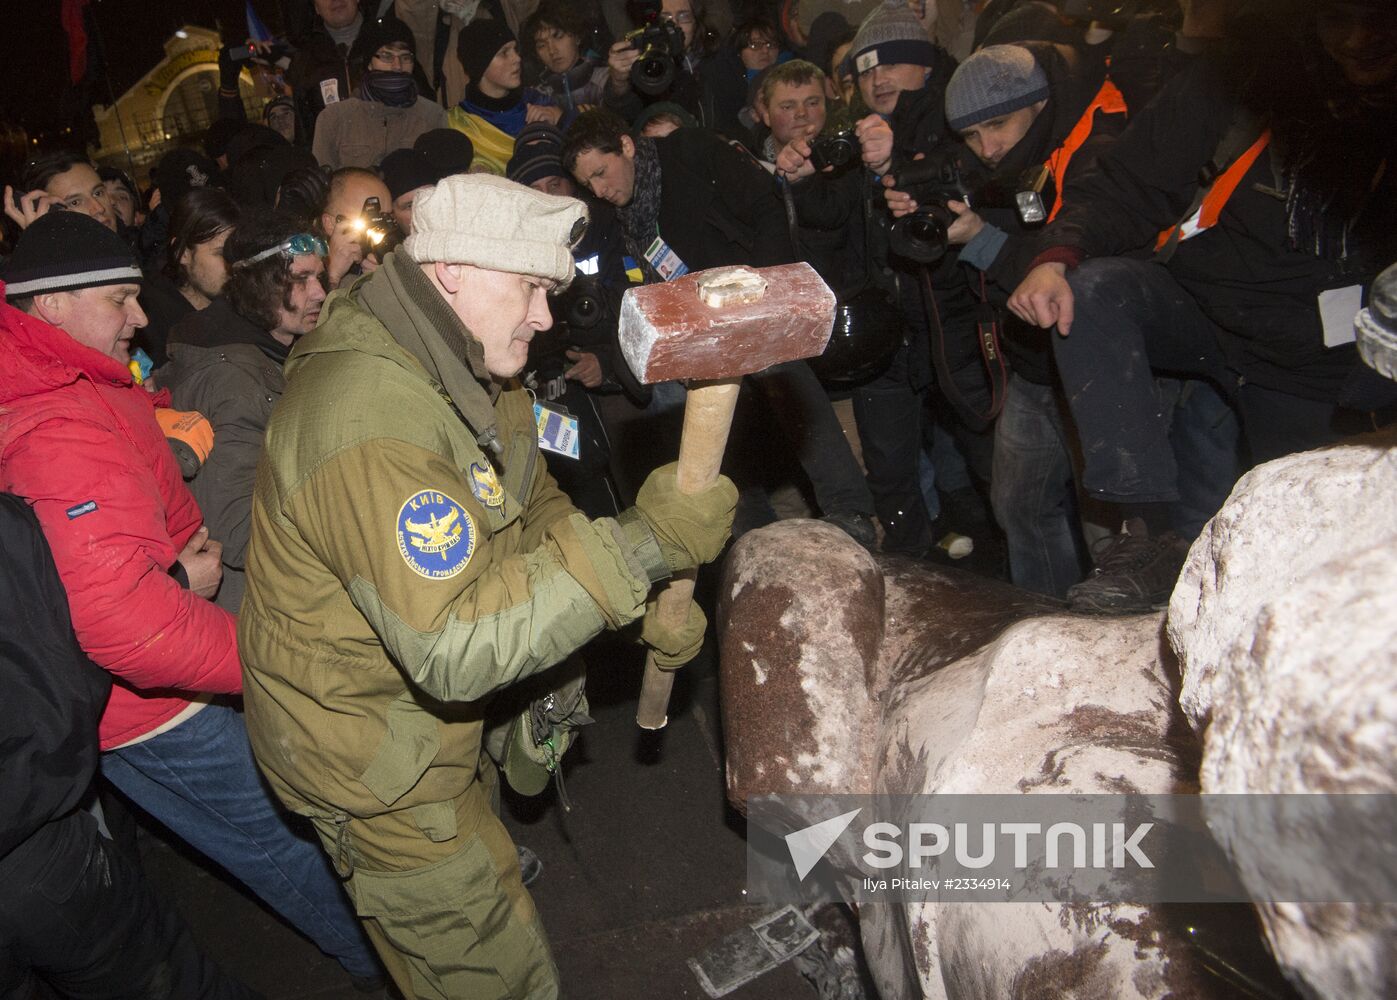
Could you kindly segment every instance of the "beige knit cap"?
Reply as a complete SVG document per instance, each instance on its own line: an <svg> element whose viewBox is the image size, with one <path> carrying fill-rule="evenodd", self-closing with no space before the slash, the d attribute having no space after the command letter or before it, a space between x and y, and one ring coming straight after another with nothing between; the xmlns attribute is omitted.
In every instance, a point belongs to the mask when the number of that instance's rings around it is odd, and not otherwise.
<svg viewBox="0 0 1397 1000"><path fill-rule="evenodd" d="M573 248L580 241L587 225L587 207L578 199L548 195L492 174L451 175L417 197L413 210L413 234L404 241L405 251L417 262L463 263L489 269L550 278L566 286L574 274Z"/></svg>

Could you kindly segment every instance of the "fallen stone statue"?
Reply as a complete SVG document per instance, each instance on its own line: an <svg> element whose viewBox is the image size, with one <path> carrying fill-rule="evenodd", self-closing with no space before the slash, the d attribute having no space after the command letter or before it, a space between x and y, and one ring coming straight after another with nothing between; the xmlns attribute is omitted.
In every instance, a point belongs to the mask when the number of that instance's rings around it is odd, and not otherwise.
<svg viewBox="0 0 1397 1000"><path fill-rule="evenodd" d="M728 796L740 811L755 796L790 794L1193 794L1202 791L1393 791L1397 736L1397 629L1392 596L1397 590L1397 442L1391 436L1283 460L1251 472L1194 547L1165 625L1163 613L1116 620L1070 615L1058 604L998 582L896 558L871 556L839 531L816 522L786 521L749 533L735 545L725 567L718 606ZM882 998L1052 998L1391 997L1396 964L1393 908L1275 904L1260 911L1243 904L926 902L861 906L858 916L864 956ZM837 868L852 861L834 850L826 859ZM1224 827L1218 842L1236 861ZM1181 679L1171 637L1188 671Z"/></svg>

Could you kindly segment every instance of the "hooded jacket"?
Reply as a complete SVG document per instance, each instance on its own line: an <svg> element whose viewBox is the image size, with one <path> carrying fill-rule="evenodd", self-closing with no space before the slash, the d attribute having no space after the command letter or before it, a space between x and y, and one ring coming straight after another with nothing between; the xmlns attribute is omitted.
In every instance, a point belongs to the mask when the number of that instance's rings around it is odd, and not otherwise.
<svg viewBox="0 0 1397 1000"><path fill-rule="evenodd" d="M559 490L539 458L531 399L517 381L501 387L484 368L484 351L415 263L396 250L376 272L328 298L320 326L298 342L286 364L287 387L268 427L254 495L246 593L239 622L245 666L248 729L259 764L282 800L296 812L335 819L405 810L429 837L455 833L454 799L477 775L485 697L560 661L605 627L618 627L641 616L651 583L667 574L656 541L644 525L626 517L588 521Z"/></svg>
<svg viewBox="0 0 1397 1000"><path fill-rule="evenodd" d="M186 710L191 702L181 692L236 693L242 687L233 616L183 587L170 573L182 549L203 521L155 418L153 396L135 384L124 365L74 340L63 331L7 305L0 305L0 489L28 500L42 526L69 599L74 630L85 653L116 678L99 730L102 749L110 749L145 735Z"/></svg>
<svg viewBox="0 0 1397 1000"><path fill-rule="evenodd" d="M256 469L268 420L286 385L280 362L258 344L279 347L270 335L233 310L226 299L219 297L204 310L192 314L175 327L169 344L170 362L160 373L161 382L170 390L176 409L200 411L214 427L214 447L189 485L213 538L222 544L223 580L214 602L235 615L240 607L244 588L244 569Z"/></svg>

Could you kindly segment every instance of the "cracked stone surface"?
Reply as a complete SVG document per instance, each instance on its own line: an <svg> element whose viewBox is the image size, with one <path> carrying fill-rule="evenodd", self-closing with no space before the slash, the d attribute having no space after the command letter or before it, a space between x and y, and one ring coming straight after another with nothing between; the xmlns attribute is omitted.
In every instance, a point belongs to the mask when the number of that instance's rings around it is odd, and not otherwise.
<svg viewBox="0 0 1397 1000"><path fill-rule="evenodd" d="M740 809L752 794L935 793L1194 792L1195 748L1175 703L1161 614L1110 620L1066 615L1057 604L1000 583L904 560L871 557L835 528L806 521L785 521L744 535L729 557L720 589L719 622L729 797ZM1116 1000L1220 996L1200 977L1192 954L1153 908L1110 904L1073 906L1032 903L928 903L863 907L859 929L872 974L883 997L1071 997ZM848 867L837 846L827 857Z"/></svg>
<svg viewBox="0 0 1397 1000"><path fill-rule="evenodd" d="M1204 793L1397 793L1397 474L1397 429L1326 449L1290 456L1259 467L1240 481L1228 502L1193 546L1168 611L1168 633L1183 670L1182 707L1204 738L1200 782ZM1269 942L1287 976L1308 996L1378 999L1397 995L1397 907L1332 904L1259 904L1258 911ZM1361 879L1372 875L1365 849L1334 850L1335 843L1390 844L1391 830L1335 830L1319 818L1286 827L1283 848L1266 848L1240 833L1226 816L1210 824L1247 884L1258 887L1295 864L1297 852L1311 852L1338 874Z"/></svg>

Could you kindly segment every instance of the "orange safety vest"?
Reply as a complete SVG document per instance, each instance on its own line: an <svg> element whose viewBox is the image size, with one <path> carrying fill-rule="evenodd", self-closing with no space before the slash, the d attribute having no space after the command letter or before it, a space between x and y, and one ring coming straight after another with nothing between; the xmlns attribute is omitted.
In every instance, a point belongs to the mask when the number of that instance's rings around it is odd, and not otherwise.
<svg viewBox="0 0 1397 1000"><path fill-rule="evenodd" d="M1219 175L1204 194L1195 212L1183 221L1162 231L1157 240L1155 251L1160 251L1176 236L1176 243L1188 239L1213 227L1218 221L1223 209L1257 159L1270 142L1272 132L1268 129L1232 164L1223 173Z"/></svg>
<svg viewBox="0 0 1397 1000"><path fill-rule="evenodd" d="M1108 78L1104 83L1064 141L1049 157L1045 165L1053 177L1058 190L1058 196L1047 220L1052 221L1064 203L1062 195L1065 175L1072 158L1093 132L1097 112L1108 114L1127 114L1126 100L1113 82Z"/></svg>

